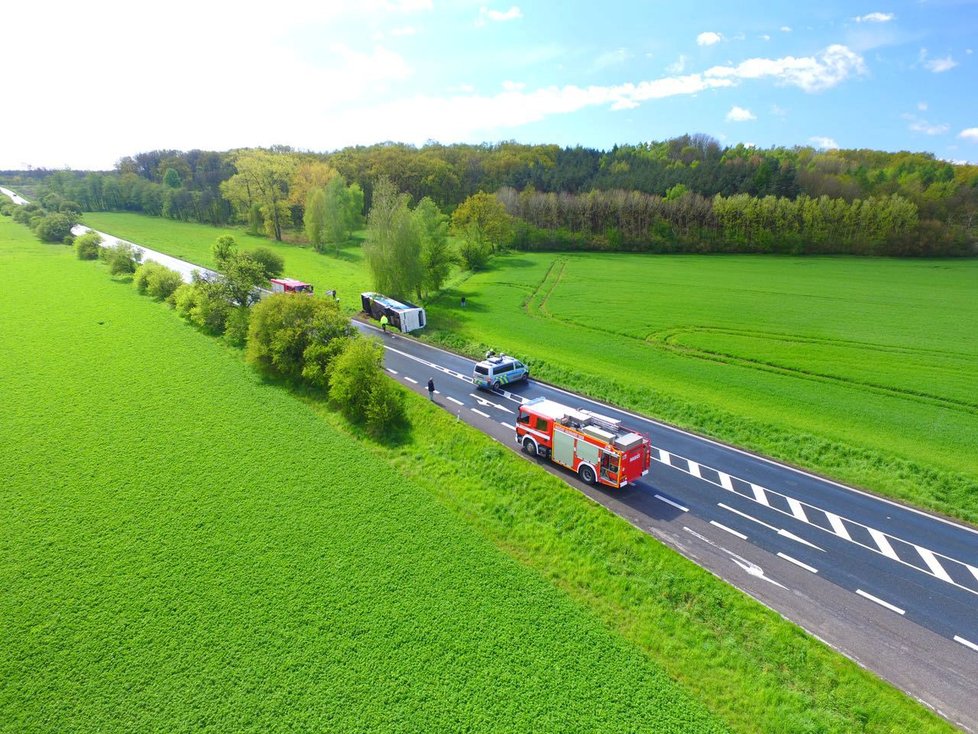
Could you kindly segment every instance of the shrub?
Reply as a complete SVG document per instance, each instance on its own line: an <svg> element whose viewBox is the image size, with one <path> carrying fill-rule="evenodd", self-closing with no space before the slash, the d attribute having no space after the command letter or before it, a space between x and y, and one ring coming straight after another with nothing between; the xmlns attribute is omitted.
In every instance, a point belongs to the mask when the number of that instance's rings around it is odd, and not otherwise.
<svg viewBox="0 0 978 734"><path fill-rule="evenodd" d="M157 300L167 300L183 282L181 275L177 272L168 268L157 262L149 261L139 266L134 274L133 283L139 293L148 295Z"/></svg>
<svg viewBox="0 0 978 734"><path fill-rule="evenodd" d="M60 243L64 242L65 238L70 236L73 223L72 218L65 214L59 213L45 215L37 224L35 228L36 234L42 241L52 243Z"/></svg>
<svg viewBox="0 0 978 734"><path fill-rule="evenodd" d="M378 367L376 377L371 380L371 387L366 407L364 424L368 433L376 438L393 435L402 429L407 425L407 417L405 407L404 392L394 381L384 376Z"/></svg>
<svg viewBox="0 0 978 734"><path fill-rule="evenodd" d="M94 231L90 231L76 238L74 245L77 257L82 260L93 260L98 258L101 250L102 237Z"/></svg>
<svg viewBox="0 0 978 734"><path fill-rule="evenodd" d="M224 338L230 344L236 347L242 347L246 345L247 341L250 319L250 315L251 309L245 306L232 307L228 313L226 318Z"/></svg>
<svg viewBox="0 0 978 734"><path fill-rule="evenodd" d="M207 333L218 335L223 334L233 307L226 299L219 283L207 281L195 275L193 283L180 285L173 293L170 298L180 316Z"/></svg>
<svg viewBox="0 0 978 734"><path fill-rule="evenodd" d="M281 256L269 249L264 247L260 247L253 250L246 251L245 255L260 265L264 274L265 279L279 277L284 271L284 260Z"/></svg>
<svg viewBox="0 0 978 734"><path fill-rule="evenodd" d="M100 254L108 265L112 275L129 274L135 273L137 267L142 257L141 251L137 250L131 245L123 242L111 247L103 248Z"/></svg>
<svg viewBox="0 0 978 734"><path fill-rule="evenodd" d="M313 344L325 345L334 339L352 336L354 331L348 319L340 311L335 301L294 294L275 294L264 299L253 307L248 331L247 360L266 374L272 374L295 380L302 378L306 351Z"/></svg>
<svg viewBox="0 0 978 734"><path fill-rule="evenodd" d="M329 398L351 422L360 423L364 421L375 381L387 379L381 375L383 348L376 340L357 338L349 342L344 350L335 360L330 378Z"/></svg>
<svg viewBox="0 0 978 734"><path fill-rule="evenodd" d="M492 254L492 249L490 244L479 239L466 237L462 239L459 245L459 254L463 263L468 270L475 271L483 270L487 265Z"/></svg>

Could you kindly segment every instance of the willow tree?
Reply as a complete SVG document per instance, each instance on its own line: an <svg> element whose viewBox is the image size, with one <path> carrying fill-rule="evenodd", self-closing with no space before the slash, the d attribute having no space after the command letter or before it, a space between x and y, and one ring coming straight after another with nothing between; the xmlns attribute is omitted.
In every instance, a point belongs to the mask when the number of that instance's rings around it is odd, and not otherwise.
<svg viewBox="0 0 978 734"><path fill-rule="evenodd" d="M423 270L421 262L421 240L417 224L408 206L408 195L398 192L390 180L383 176L374 187L372 205L367 220L367 232L364 247L365 257L372 274L375 289L384 294L397 297L407 297L417 292L423 280Z"/></svg>
<svg viewBox="0 0 978 734"><path fill-rule="evenodd" d="M240 151L233 155L232 161L237 173L220 184L221 193L242 216L246 217L256 206L261 215L266 233L280 241L283 227L290 217L289 204L289 186L298 163L296 155L290 152L275 152L259 149Z"/></svg>

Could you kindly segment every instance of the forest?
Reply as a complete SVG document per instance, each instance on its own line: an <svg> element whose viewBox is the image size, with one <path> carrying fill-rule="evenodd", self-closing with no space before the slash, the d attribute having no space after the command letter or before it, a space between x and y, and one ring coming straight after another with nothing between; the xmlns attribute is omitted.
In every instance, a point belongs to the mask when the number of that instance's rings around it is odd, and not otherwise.
<svg viewBox="0 0 978 734"><path fill-rule="evenodd" d="M207 151L156 150L125 157L109 172L51 171L5 172L4 181L31 183L37 195L56 194L86 211L120 210L220 225L263 218L269 236L303 239L305 206L311 185L322 186L336 173L362 197L364 212L370 211L374 184L383 176L415 203L427 197L448 213L475 193L495 193L514 220L509 241L497 244L525 249L619 250L661 252L764 252L806 254L842 253L905 256L969 256L978 254L978 166L950 163L925 153L817 149L804 147L758 149L740 144L726 147L706 135L684 135L670 140L618 146L610 150L515 143L412 146L398 143L353 147L327 153L304 152L281 146L261 150ZM257 155L277 172L263 184L232 185Z"/></svg>

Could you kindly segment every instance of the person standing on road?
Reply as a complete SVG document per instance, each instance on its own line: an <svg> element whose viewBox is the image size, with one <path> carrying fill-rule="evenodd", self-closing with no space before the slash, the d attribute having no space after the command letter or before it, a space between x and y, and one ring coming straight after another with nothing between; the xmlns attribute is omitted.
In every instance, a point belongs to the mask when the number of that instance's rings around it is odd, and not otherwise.
<svg viewBox="0 0 978 734"><path fill-rule="evenodd" d="M429 398L429 400L433 401L433 396L435 389L433 378L429 378L427 383L427 387Z"/></svg>
<svg viewBox="0 0 978 734"><path fill-rule="evenodd" d="M380 319L380 323L385 334L387 332L387 328L389 320L386 314L383 314Z"/></svg>

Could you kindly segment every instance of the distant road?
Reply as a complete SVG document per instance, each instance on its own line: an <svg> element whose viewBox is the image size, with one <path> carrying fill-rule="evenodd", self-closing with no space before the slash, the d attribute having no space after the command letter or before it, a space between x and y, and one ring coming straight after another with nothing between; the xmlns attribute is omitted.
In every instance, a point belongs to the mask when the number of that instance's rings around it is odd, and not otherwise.
<svg viewBox="0 0 978 734"><path fill-rule="evenodd" d="M385 334L370 324L353 321L362 332L380 338L385 346L385 366L392 379L425 396L427 379L435 378L437 404L516 452L514 423L519 403L540 396L622 420L623 424L652 436L653 468L641 482L618 490L584 485L573 475L544 459L527 457L631 523L805 629L834 648L916 698L965 731L978 731L978 530L844 485L537 381L493 393L477 391L470 382L474 361L401 335ZM206 269L146 249L147 259L169 258L161 263L185 273Z"/></svg>

